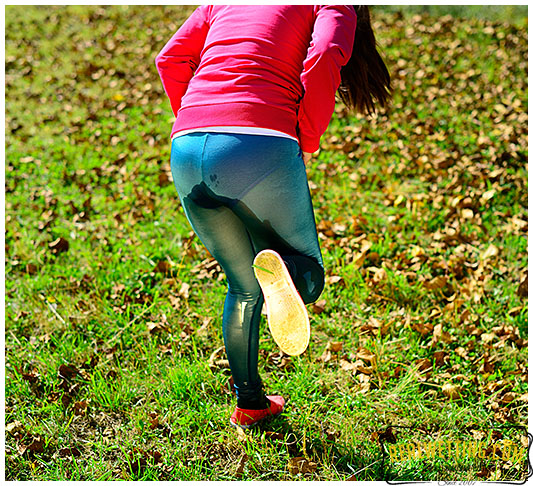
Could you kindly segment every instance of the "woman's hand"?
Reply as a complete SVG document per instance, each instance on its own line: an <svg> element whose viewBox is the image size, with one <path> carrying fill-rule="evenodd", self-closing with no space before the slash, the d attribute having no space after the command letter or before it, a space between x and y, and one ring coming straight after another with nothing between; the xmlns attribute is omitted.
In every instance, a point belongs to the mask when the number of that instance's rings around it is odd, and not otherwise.
<svg viewBox="0 0 533 486"><path fill-rule="evenodd" d="M302 152L303 160L306 165L309 161L310 161L312 157L312 153L304 152Z"/></svg>

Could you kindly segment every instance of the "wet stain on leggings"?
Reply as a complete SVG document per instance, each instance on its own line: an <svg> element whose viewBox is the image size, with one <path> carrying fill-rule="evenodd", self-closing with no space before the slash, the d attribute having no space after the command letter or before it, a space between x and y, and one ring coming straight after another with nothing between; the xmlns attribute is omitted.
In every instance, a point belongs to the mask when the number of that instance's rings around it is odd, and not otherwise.
<svg viewBox="0 0 533 486"><path fill-rule="evenodd" d="M268 248L275 249L288 262L293 261L295 265L289 265L294 282L305 303L314 302L322 290L324 283L324 269L316 259L310 256L304 256L277 233L268 219L262 220L248 207L241 200L218 195L203 182L194 186L186 198L199 207L206 209L213 209L223 207L230 209L242 221L245 226L255 253ZM302 272L295 272L298 267Z"/></svg>

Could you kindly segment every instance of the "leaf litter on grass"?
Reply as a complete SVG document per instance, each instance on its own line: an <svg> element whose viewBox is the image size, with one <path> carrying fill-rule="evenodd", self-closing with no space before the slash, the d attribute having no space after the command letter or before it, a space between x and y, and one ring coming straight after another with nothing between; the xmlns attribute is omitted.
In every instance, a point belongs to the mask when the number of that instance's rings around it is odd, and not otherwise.
<svg viewBox="0 0 533 486"><path fill-rule="evenodd" d="M28 436L20 447L34 446L34 454L62 454L75 460L90 478L92 452L79 447L78 436L97 444L129 443L136 474L187 474L156 469L148 451L180 450L179 437L154 439L153 447L140 445L145 437L132 425L143 406L128 411L104 408L102 400L126 377L130 394L116 397L128 409L144 394L148 407L158 399L169 410L181 410L156 383L165 381L171 367L215 356L211 373L224 399L209 391L201 394L205 410L226 406L214 419L198 412L195 433L204 422L222 429L233 396L221 347L220 315L201 307L219 308L223 299L223 272L189 229L173 193L166 141L171 115L154 68L131 71L131 66L153 66L154 46L162 46L194 7L81 6L21 9L13 6L6 9L6 378L6 422L30 415L38 423L63 413L74 415L65 443L54 443L54 433ZM522 423L527 413L527 87L527 31L499 22L376 13L374 26L395 85L393 104L387 112L365 119L338 105L318 156L309 166L310 185L326 267L326 291L312 307L313 339L309 362L321 372L319 403L341 396L357 404L337 417L288 417L290 426L318 436L322 419L348 424L337 439L349 456L356 447L348 423L359 423L361 413L370 418L361 424L366 438L383 426L376 417L413 420L407 409L393 410L385 397L396 396L407 405L418 395L430 421L434 408L467 407L479 422ZM244 460L241 452L212 454L220 473L247 479L261 473L275 479L299 469L297 457L318 465L311 477L329 479L354 475L338 458L326 464L316 451L294 448L277 462L266 454ZM268 381L295 396L302 362L282 355L268 338L261 345L261 361ZM118 477L127 469L111 452L103 460ZM216 468L197 466L197 478L217 478ZM93 373L103 385L99 395L86 382ZM376 480L375 471L361 464L359 476ZM47 466L41 465L31 477L49 479ZM93 354L101 361L83 368ZM8 445L17 446L16 436L8 435ZM151 27L139 31L139 18ZM83 450L80 458L65 450ZM49 406L36 413L37 403Z"/></svg>

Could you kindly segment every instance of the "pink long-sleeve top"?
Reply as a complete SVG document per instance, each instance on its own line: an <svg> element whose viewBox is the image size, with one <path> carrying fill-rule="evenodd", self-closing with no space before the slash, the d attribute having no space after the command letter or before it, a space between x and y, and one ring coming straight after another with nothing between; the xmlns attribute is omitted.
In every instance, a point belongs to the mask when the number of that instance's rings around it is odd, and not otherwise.
<svg viewBox="0 0 533 486"><path fill-rule="evenodd" d="M156 65L176 119L170 136L180 131L211 127L252 127L278 131L298 139L303 152L315 152L319 147L320 138L328 126L335 104L335 93L340 83L340 68L348 62L352 52L356 23L356 15L353 6L272 5L249 5L217 6L202 5L194 11L156 57Z"/></svg>

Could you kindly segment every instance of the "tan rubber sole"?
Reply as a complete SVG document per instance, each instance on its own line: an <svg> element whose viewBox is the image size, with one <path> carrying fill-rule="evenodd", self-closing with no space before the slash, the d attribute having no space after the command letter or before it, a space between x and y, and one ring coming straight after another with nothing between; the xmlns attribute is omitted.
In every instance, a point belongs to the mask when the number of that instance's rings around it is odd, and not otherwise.
<svg viewBox="0 0 533 486"><path fill-rule="evenodd" d="M301 354L307 349L310 337L310 328L307 310L293 283L289 273L280 255L272 250L263 250L254 258L254 272L263 292L267 313L267 317L269 328L274 340L284 353L295 356Z"/></svg>

